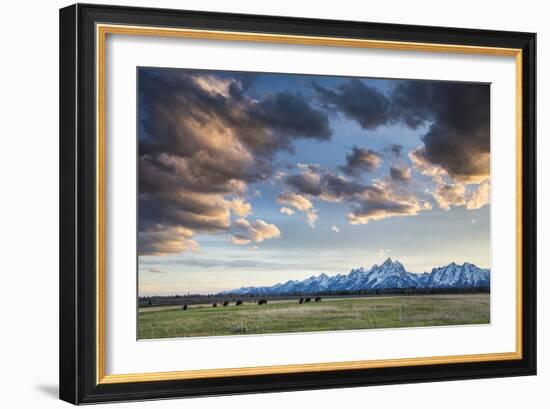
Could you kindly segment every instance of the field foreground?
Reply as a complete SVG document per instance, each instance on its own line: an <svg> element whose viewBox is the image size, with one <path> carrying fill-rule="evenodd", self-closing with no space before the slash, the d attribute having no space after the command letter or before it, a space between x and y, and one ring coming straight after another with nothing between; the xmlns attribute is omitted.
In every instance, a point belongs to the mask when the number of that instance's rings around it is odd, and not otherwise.
<svg viewBox="0 0 550 409"><path fill-rule="evenodd" d="M277 333L408 327L472 324L485 324L490 322L490 313L489 294L455 294L451 295L420 295L325 299L317 303L300 304L295 300L269 301L267 305L258 305L254 303L245 303L240 306L230 305L226 307L206 305L192 305L185 312L181 306L140 308L138 314L138 339L148 339L182 337Z"/></svg>

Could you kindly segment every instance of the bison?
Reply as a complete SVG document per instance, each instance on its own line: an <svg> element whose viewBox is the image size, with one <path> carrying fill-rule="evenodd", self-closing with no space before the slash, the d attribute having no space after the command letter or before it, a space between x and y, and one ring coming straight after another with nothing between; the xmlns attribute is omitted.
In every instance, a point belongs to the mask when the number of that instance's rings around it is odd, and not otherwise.
<svg viewBox="0 0 550 409"><path fill-rule="evenodd" d="M223 302L222 306L225 307L229 305L229 302L225 301L227 302Z"/></svg>
<svg viewBox="0 0 550 409"><path fill-rule="evenodd" d="M183 310L187 310L188 307L187 304L184 304L182 308Z"/></svg>
<svg viewBox="0 0 550 409"><path fill-rule="evenodd" d="M303 304L304 302L304 298L300 298L299 300L299 304Z"/></svg>
<svg viewBox="0 0 550 409"><path fill-rule="evenodd" d="M212 306L213 307L217 307L217 303L213 303Z"/></svg>
<svg viewBox="0 0 550 409"><path fill-rule="evenodd" d="M321 297L315 297L314 301L317 302L321 301L322 300Z"/></svg>
<svg viewBox="0 0 550 409"><path fill-rule="evenodd" d="M262 305L267 304L267 300L265 299L259 299L257 303L258 305Z"/></svg>
<svg viewBox="0 0 550 409"><path fill-rule="evenodd" d="M307 297L308 298L305 298L304 302L307 303L311 302L311 298Z"/></svg>
<svg viewBox="0 0 550 409"><path fill-rule="evenodd" d="M243 301L241 300L237 300L236 302L236 306L239 306L243 304Z"/></svg>

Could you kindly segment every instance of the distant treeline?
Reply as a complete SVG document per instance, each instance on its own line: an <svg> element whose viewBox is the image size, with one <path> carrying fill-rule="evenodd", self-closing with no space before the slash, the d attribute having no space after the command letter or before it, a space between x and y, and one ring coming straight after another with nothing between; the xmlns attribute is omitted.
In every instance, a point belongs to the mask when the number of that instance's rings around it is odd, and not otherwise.
<svg viewBox="0 0 550 409"><path fill-rule="evenodd" d="M321 296L327 298L335 298L349 296L362 297L388 295L422 295L445 294L465 294L490 293L490 287L483 286L484 287L451 288L400 288L378 289L351 291L337 291L306 293L300 292L280 294L272 294L268 295L262 294L257 295L251 294L244 295L234 294L194 294L162 296L153 296L139 297L139 307L181 305L187 304L191 305L196 304L234 302L241 300L245 302L256 302L260 299L279 300L288 300L308 296L312 297Z"/></svg>

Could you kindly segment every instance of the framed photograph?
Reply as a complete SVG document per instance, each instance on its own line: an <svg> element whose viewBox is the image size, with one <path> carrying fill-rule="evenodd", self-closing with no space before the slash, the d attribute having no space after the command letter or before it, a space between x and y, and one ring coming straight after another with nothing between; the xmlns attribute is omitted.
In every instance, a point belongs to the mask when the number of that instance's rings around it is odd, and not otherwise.
<svg viewBox="0 0 550 409"><path fill-rule="evenodd" d="M60 398L76 404L98 402L358 386L536 374L535 34L527 33L75 4L60 11L60 249Z"/></svg>

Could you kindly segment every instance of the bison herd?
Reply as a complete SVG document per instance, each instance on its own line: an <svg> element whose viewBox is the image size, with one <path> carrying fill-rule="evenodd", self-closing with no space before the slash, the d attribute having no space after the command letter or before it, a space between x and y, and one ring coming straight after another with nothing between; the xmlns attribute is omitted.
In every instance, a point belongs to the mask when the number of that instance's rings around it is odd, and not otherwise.
<svg viewBox="0 0 550 409"><path fill-rule="evenodd" d="M299 304L314 302L319 302L322 300L321 297L315 297L312 301L312 298L308 297L303 297L299 299ZM212 307L218 307L219 303L222 307L226 307L230 305L230 302L226 301L225 301L218 303L216 302L212 303ZM268 301L267 299L258 299L257 301L257 305L267 305ZM243 305L243 301L241 300L236 300L235 302L235 306L239 306ZM182 306L182 310L187 310L189 305L185 304Z"/></svg>
<svg viewBox="0 0 550 409"><path fill-rule="evenodd" d="M223 301L225 302L220 302L220 304L222 307L226 307L229 306L229 302L227 301ZM240 300L239 300L235 303L237 306L242 305L242 301ZM218 305L218 303L214 303L213 302L212 307L217 307Z"/></svg>
<svg viewBox="0 0 550 409"><path fill-rule="evenodd" d="M222 306L222 307L226 307L229 306L230 303L228 301L224 301L224 302L217 303L217 302L212 303L212 307L218 307L218 304ZM243 304L243 301L241 300L237 300L235 303L236 306L239 306ZM189 305L185 304L182 306L182 310L187 310L188 308L188 306Z"/></svg>
<svg viewBox="0 0 550 409"><path fill-rule="evenodd" d="M309 297L305 298L300 298L299 300L299 304L308 303L312 301L313 300ZM320 302L322 300L321 297L315 297L313 301L316 302Z"/></svg>

